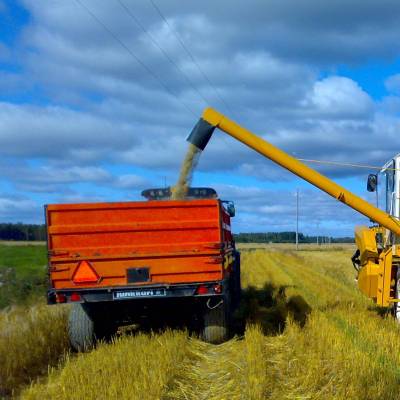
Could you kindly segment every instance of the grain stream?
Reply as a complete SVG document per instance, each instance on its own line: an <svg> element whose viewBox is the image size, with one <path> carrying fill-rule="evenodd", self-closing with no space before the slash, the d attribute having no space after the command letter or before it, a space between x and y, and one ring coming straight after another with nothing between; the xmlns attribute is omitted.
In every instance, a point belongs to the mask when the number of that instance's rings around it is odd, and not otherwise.
<svg viewBox="0 0 400 400"><path fill-rule="evenodd" d="M171 200L184 200L187 196L188 190L189 190L192 179L193 172L197 165L198 161L201 151L197 147L192 144L189 144L187 152L183 162L181 168L177 184L172 188L171 193Z"/></svg>

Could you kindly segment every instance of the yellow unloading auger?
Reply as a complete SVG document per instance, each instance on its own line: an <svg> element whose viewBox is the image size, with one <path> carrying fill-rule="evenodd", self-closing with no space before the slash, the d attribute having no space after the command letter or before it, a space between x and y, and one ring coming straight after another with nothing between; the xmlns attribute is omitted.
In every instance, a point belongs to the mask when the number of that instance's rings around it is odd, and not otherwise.
<svg viewBox="0 0 400 400"><path fill-rule="evenodd" d="M380 225L370 228L363 226L356 228L355 235L358 250L352 260L356 264L358 272L358 283L360 290L375 301L378 305L386 307L399 301L396 297L396 290L398 271L400 263L400 246L395 245L400 235L400 222L387 213L372 205L363 199L342 187L325 176L316 171L269 143L212 108L207 108L187 139L191 143L201 150L205 148L215 129L218 128L284 168L290 171L328 194L374 221Z"/></svg>

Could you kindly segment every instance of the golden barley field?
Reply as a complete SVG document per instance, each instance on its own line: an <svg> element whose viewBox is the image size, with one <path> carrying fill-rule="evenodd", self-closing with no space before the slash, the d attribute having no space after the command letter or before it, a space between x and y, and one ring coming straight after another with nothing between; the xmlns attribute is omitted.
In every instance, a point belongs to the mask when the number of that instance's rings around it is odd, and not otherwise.
<svg viewBox="0 0 400 400"><path fill-rule="evenodd" d="M79 354L69 353L65 343L64 327L67 310L44 306L26 311L27 319L22 318L21 310L5 311L0 318L0 357L2 361L0 377L3 393L10 395L10 388L14 387L14 395L24 399L227 399L400 399L400 328L390 315L378 309L358 292L355 280L355 273L349 260L353 250L351 246L326 248L304 247L298 252L287 246L265 247L254 250L242 250L242 283L244 290L242 303L235 316L236 335L229 341L220 345L207 344L183 331L168 330L160 333L141 332L131 335L120 335L110 344L102 344L89 353ZM21 332L21 322L18 317L25 321Z"/></svg>

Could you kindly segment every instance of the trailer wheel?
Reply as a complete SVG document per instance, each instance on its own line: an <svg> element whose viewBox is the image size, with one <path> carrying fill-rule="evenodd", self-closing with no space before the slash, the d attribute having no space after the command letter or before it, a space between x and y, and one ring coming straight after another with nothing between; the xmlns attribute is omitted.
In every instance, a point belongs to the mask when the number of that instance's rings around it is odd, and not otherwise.
<svg viewBox="0 0 400 400"><path fill-rule="evenodd" d="M86 312L81 304L74 304L70 313L68 323L68 332L70 343L73 349L77 351L86 351L92 349L95 345L96 341L96 337L95 332L94 323L93 319L89 317L88 313Z"/></svg>
<svg viewBox="0 0 400 400"><path fill-rule="evenodd" d="M229 337L230 304L228 296L215 301L211 302L211 299L208 300L205 311L204 310L203 323L204 323L202 335L204 341L214 344L218 344L226 341Z"/></svg>
<svg viewBox="0 0 400 400"><path fill-rule="evenodd" d="M235 260L233 268L233 274L231 283L233 292L232 295L232 299L233 307L235 308L239 305L241 298L241 271L240 252L236 251L235 254Z"/></svg>
<svg viewBox="0 0 400 400"><path fill-rule="evenodd" d="M97 308L96 305L82 304L74 304L70 313L68 323L68 332L70 343L73 349L77 351L88 351L95 347L97 340L108 340L115 334L117 327L110 318L106 318L107 313Z"/></svg>

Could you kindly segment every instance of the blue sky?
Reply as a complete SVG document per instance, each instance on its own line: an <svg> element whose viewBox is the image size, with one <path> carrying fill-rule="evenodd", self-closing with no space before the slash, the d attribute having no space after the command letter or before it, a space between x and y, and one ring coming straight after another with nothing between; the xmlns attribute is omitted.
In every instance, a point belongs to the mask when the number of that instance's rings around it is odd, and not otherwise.
<svg viewBox="0 0 400 400"><path fill-rule="evenodd" d="M36 0L0 1L0 222L43 222L43 204L62 202L139 200L143 188L175 183L186 148L185 139L206 105L211 105L296 157L367 164L380 166L400 150L400 44L400 4L396 1L339 1L326 3L315 0L297 2L281 1L213 2L199 2L110 0L106 2L91 0L70 1ZM300 189L300 230L307 234L352 235L353 226L368 221L230 138L218 132L202 155L194 177L193 185L215 186L222 198L235 200L237 207L234 231L280 231L295 229L295 190ZM314 164L315 168L370 201L375 200L365 192L367 170ZM191 52L189 56L181 43Z"/></svg>

